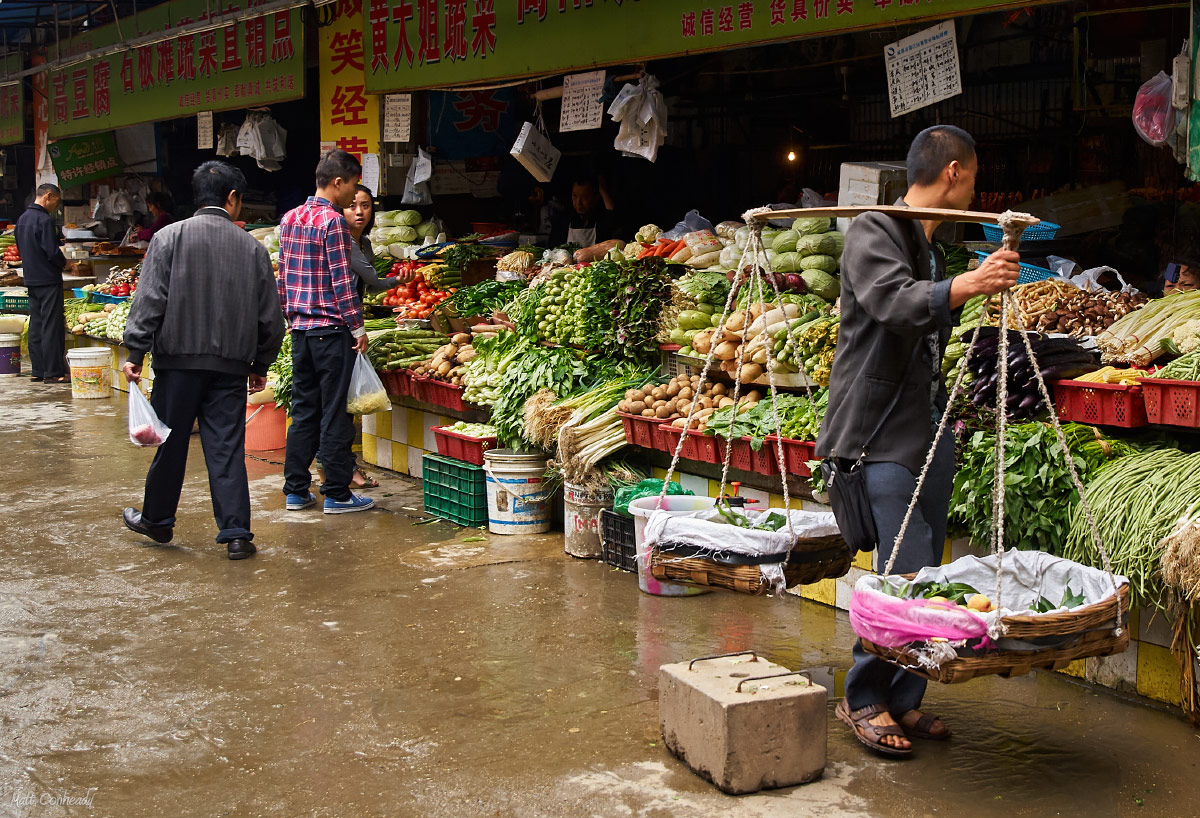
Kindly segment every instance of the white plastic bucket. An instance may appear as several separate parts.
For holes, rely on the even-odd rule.
[[[612,506],[614,495],[612,489],[607,487],[597,490],[590,490],[566,482],[564,486],[564,510],[565,552],[571,556],[588,559],[598,559],[602,554],[599,527],[599,515],[601,510]]]
[[[673,515],[682,515],[709,508],[715,504],[715,498],[682,495],[668,495],[661,500],[656,496],[637,499],[630,503],[629,512],[634,517],[639,587],[645,593],[657,596],[693,596],[711,592],[709,588],[659,581],[650,574],[649,565],[652,549],[644,540],[645,527],[650,514],[659,509]]]
[[[551,509],[547,493],[548,487],[544,479],[547,463],[545,456],[502,449],[484,452],[484,467],[488,506],[489,532],[502,535],[540,533],[549,531],[551,523]]]
[[[6,334],[0,334],[0,375],[6,375],[21,374],[20,334]]]
[[[112,390],[112,351],[107,347],[86,347],[67,350],[67,358],[71,373],[72,398],[87,399],[110,398]]]

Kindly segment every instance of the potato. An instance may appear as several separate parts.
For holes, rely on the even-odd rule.
[[[655,418],[656,416],[655,412],[652,408],[647,408],[641,412],[641,416],[648,418]]]
[[[679,384],[675,382],[672,382],[667,385],[665,389],[667,397],[674,397],[678,396],[681,390]]]
[[[674,421],[670,424],[675,428],[680,429],[686,429],[687,422],[685,418],[680,418]]]
[[[736,372],[738,367],[736,360],[723,360],[720,364],[720,370],[730,375]]]
[[[667,419],[672,413],[672,409],[669,404],[663,403],[658,405],[655,411],[655,416],[660,419]]]
[[[704,409],[708,409],[713,408],[714,402],[712,398],[708,396],[704,396],[699,399],[699,404]]]
[[[697,334],[693,339],[692,345],[696,352],[702,355],[707,355],[712,346],[712,339],[715,331],[707,330]]]
[[[694,390],[690,386],[680,389],[677,394],[679,398],[686,399],[690,399],[694,397]]]
[[[631,389],[626,391],[623,399],[627,402],[631,402],[640,399],[640,397],[635,397],[635,390]]]
[[[717,407],[722,409],[730,406],[734,405],[734,400],[729,397],[722,397],[717,403]]]
[[[680,398],[673,404],[676,412],[683,414],[688,414],[691,410],[692,402],[686,398]]]
[[[629,403],[629,407],[627,411],[632,414],[643,414],[647,408],[645,401],[637,400],[639,401],[633,401]]]
[[[746,324],[746,311],[739,310],[734,312],[727,318],[724,326],[726,330],[737,331],[742,330]]]
[[[632,401],[644,401],[646,398],[646,393],[642,390],[636,389],[631,391],[628,398]]]
[[[665,398],[666,394],[662,387],[654,387],[651,391],[651,397],[655,402],[659,402]]]
[[[757,390],[752,390],[746,394],[746,398],[750,401],[755,403],[763,399],[763,395]]]
[[[689,374],[680,374],[673,380],[681,386],[685,386],[689,385],[692,381],[693,376],[689,377]]]
[[[740,373],[741,380],[744,382],[750,382],[756,380],[763,375],[764,371],[762,366],[758,363],[745,363],[742,367]]]
[[[723,361],[729,361],[734,359],[738,353],[738,344],[726,341],[719,344],[714,352],[715,357]]]
[[[711,389],[713,396],[723,396],[727,393],[727,389],[725,385],[721,383],[717,383],[712,385]]]
[[[618,403],[617,408],[618,413],[629,413],[630,406],[630,402],[627,400],[623,400]]]
[[[712,408],[708,408],[699,411],[695,416],[695,419],[702,422],[707,420],[717,409]]]

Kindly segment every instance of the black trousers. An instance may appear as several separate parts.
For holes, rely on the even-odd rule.
[[[325,482],[320,489],[323,494],[338,501],[349,500],[355,460],[352,449],[354,436],[353,416],[347,411],[347,400],[355,354],[350,331],[344,327],[292,332],[293,385],[292,390],[292,421],[287,438],[284,493],[306,495],[311,485],[310,465],[317,456],[325,471]]]
[[[954,436],[947,431],[941,440],[893,569],[896,574],[915,572],[922,568],[941,565],[955,470]],[[856,640],[853,652],[854,663],[845,680],[845,696],[851,711],[875,704],[886,704],[894,718],[898,719],[908,711],[920,708],[927,685],[926,680],[874,656],[863,649],[860,641]],[[866,463],[865,472],[868,493],[878,533],[877,571],[885,568],[916,485],[917,477],[897,462]]]
[[[160,419],[172,430],[166,441],[158,448],[147,476],[142,516],[149,525],[173,527],[184,479],[191,431],[195,421],[199,421],[200,438],[205,458],[215,519],[220,530],[216,539],[219,544],[238,539],[252,539],[250,528],[250,502],[244,450],[247,376],[206,370],[156,370],[151,404]]]
[[[64,290],[61,284],[28,287],[30,302],[30,313],[28,343],[32,376],[50,379],[64,376],[68,373],[65,358]]]

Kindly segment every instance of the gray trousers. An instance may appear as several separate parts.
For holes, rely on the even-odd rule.
[[[947,429],[940,442],[893,568],[893,573],[911,573],[924,567],[941,565],[955,470],[954,436]],[[927,684],[926,680],[869,654],[857,640],[853,651],[854,665],[846,676],[845,695],[851,711],[874,704],[886,704],[895,718],[920,707]],[[864,465],[864,474],[873,515],[879,537],[876,568],[881,572],[885,568],[915,488],[917,476],[900,464],[891,462],[875,462]]]

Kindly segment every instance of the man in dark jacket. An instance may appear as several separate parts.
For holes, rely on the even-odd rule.
[[[54,184],[43,184],[36,189],[34,201],[18,219],[15,230],[16,243],[22,260],[23,274],[30,298],[29,347],[33,382],[69,383],[65,361],[64,293],[62,273],[66,260],[60,246],[53,218],[61,200],[61,190]]]
[[[1019,255],[1005,250],[994,253],[977,269],[946,279],[942,254],[931,241],[939,222],[901,219],[870,212],[855,219],[847,232],[842,263],[841,316],[838,345],[831,372],[828,407],[817,444],[817,455],[864,461],[864,478],[878,535],[878,570],[886,565],[948,399],[941,375],[941,361],[959,310],[972,296],[997,294],[1017,283]],[[858,642],[837,714],[864,744],[886,755],[911,755],[911,738],[945,739],[950,735],[944,723],[919,711],[926,682],[866,653]],[[972,137],[952,126],[933,126],[915,137],[907,158],[908,192],[898,204],[915,208],[966,209],[973,199],[977,162]],[[943,434],[894,565],[896,574],[941,564],[954,471],[954,436]]]
[[[160,543],[170,542],[185,472],[190,430],[198,418],[215,516],[220,530],[216,542],[227,544],[228,559],[242,559],[255,553],[250,526],[250,500],[244,456],[244,415],[247,393],[263,390],[268,369],[278,355],[285,331],[277,294],[268,251],[232,221],[239,215],[246,181],[241,171],[225,163],[211,160],[198,167],[192,181],[197,212],[191,218],[163,227],[152,239],[142,266],[139,288],[128,318],[123,341],[131,352],[123,373],[131,384],[139,383],[146,353],[153,351],[155,376],[151,403],[160,419],[173,430],[158,450],[148,472],[142,510],[124,509],[125,526]]]

